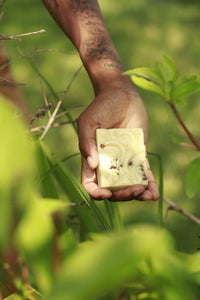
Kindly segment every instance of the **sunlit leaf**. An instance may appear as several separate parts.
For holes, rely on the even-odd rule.
[[[18,244],[27,251],[33,252],[42,246],[42,244],[46,242],[53,233],[54,229],[52,221],[52,213],[60,210],[67,209],[68,205],[66,202],[56,199],[35,199],[29,206],[28,210],[17,229],[16,234]]]
[[[70,260],[67,260],[65,265],[49,296],[45,297],[45,300],[51,300],[55,299],[60,300],[64,297],[69,300],[78,300],[99,299],[115,288],[119,288],[126,282],[137,282],[140,277],[140,282],[147,283],[158,290],[158,299],[170,300],[172,299],[187,300],[192,290],[193,284],[189,285],[193,279],[192,271],[188,270],[187,261],[184,262],[175,255],[174,251],[173,240],[166,232],[150,226],[137,226],[133,229],[129,229],[122,233],[114,233],[102,236],[98,235],[90,242],[83,243],[80,248],[75,251]],[[178,277],[178,281],[173,279]]]
[[[161,86],[162,84],[161,78],[160,77],[156,69],[152,68],[144,67],[140,67],[142,68],[135,68],[131,70],[124,72],[124,75],[131,76],[135,76],[140,77],[153,82]]]
[[[1,143],[0,152],[0,222],[0,249],[5,245],[10,235],[10,230],[12,226],[16,221],[27,202],[27,197],[30,198],[33,190],[31,187],[30,180],[31,175],[34,169],[34,155],[33,146],[30,139],[27,134],[27,128],[20,118],[16,118],[16,108],[10,104],[11,103],[0,95],[0,139]],[[29,185],[29,192],[27,189],[27,185]],[[15,213],[14,213],[13,206],[15,207]]]
[[[36,196],[32,201],[29,206],[26,213],[22,219],[19,225],[16,229],[15,236],[15,240],[17,245],[26,255],[27,260],[35,276],[35,280],[42,291],[48,291],[52,283],[53,274],[52,269],[53,258],[53,254],[52,244],[54,232],[55,231],[52,216],[54,212],[62,211],[66,211],[68,206],[66,202],[61,201],[57,199],[41,199]]]
[[[199,190],[200,192],[200,158],[196,158],[191,162],[187,168],[186,175],[186,185],[185,183],[186,192],[189,197],[193,197]]]
[[[145,78],[141,76],[135,75],[131,75],[130,77],[134,84],[144,89],[155,93],[163,97],[165,97],[164,93],[162,89],[158,84],[153,81],[149,80],[149,78]]]

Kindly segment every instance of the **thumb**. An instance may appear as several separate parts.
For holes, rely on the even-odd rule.
[[[79,148],[81,153],[86,159],[90,168],[92,169],[96,169],[98,164],[98,156],[96,142],[96,128],[93,124],[93,126],[86,121],[83,122],[81,118],[78,120],[78,124],[79,144]]]

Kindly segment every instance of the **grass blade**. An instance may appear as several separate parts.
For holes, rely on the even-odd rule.
[[[54,153],[53,154],[51,150],[47,144],[42,143],[42,147],[46,156],[50,166],[55,177],[63,190],[69,197],[72,202],[79,203],[85,201],[88,206],[74,206],[80,218],[87,227],[89,231],[95,232],[99,230],[99,225],[103,231],[110,230],[110,226],[101,212],[89,195],[78,180],[75,177],[72,173],[65,165],[62,161],[58,159]]]
[[[111,202],[107,200],[104,201],[105,206],[112,228],[117,230],[121,230],[123,229],[123,225],[122,220],[120,214],[118,203],[114,202]]]
[[[159,181],[159,189],[160,197],[158,203],[158,224],[161,228],[163,225],[163,167],[161,157],[159,154],[151,152],[148,152],[148,154],[156,157],[158,162]]]

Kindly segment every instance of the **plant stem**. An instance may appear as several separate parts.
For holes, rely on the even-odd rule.
[[[163,225],[163,192],[164,188],[163,187],[164,183],[163,176],[163,166],[161,156],[157,153],[152,152],[148,152],[148,155],[151,155],[156,157],[158,162],[159,181],[159,189],[160,197],[158,201],[158,224],[161,228]]]
[[[173,103],[169,103],[169,104],[172,109],[172,110],[174,113],[178,121],[184,130],[191,141],[195,146],[197,151],[200,151],[200,145],[193,136],[184,123],[179,114],[174,104]]]

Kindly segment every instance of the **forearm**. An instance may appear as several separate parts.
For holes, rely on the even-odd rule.
[[[121,62],[114,46],[105,25],[103,17],[97,1],[95,0],[42,0],[51,14],[64,32],[70,39],[78,50],[84,65],[92,81],[95,92],[97,92],[106,86],[120,80],[129,84],[129,79],[121,75],[124,70],[124,68]]]

